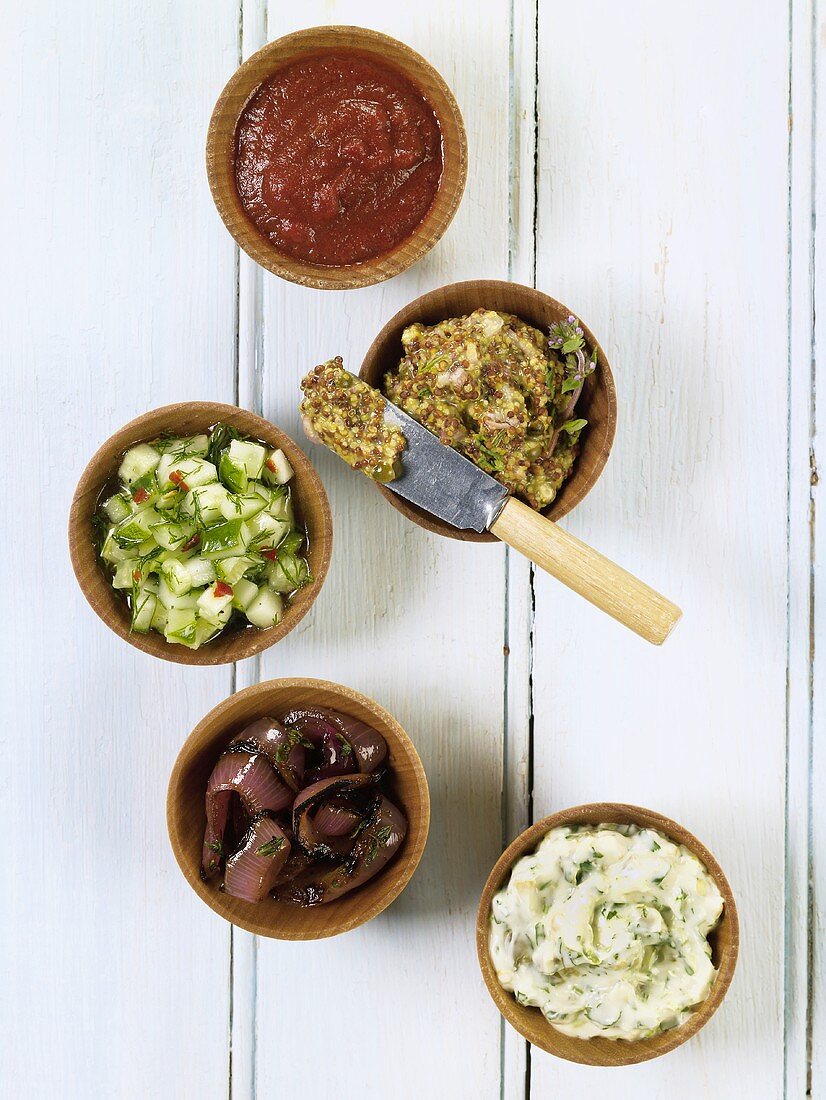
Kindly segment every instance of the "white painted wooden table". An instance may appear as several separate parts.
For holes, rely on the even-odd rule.
[[[817,897],[826,890],[826,719],[822,676],[824,508],[817,509],[816,339],[826,303],[817,247],[824,242],[824,137],[814,109],[823,78],[826,19],[815,0],[583,3],[535,0],[304,1],[204,0],[28,0],[3,12],[2,177],[3,512],[12,559],[0,587],[5,635],[0,822],[4,861],[0,931],[0,1089],[4,1097],[381,1098],[739,1098],[826,1097],[826,961]],[[680,602],[686,618],[663,651],[649,647],[502,549],[443,541],[409,524],[331,456],[311,450],[331,497],[337,534],[331,574],[314,610],[284,644],[234,669],[185,669],[155,661],[125,646],[92,615],[71,576],[64,531],[72,488],[91,451],[118,426],[147,408],[183,399],[221,399],[259,410],[297,437],[296,383],[309,366],[339,352],[353,368],[387,316],[424,289],[474,275],[529,281],[574,307],[600,337],[617,375],[619,434],[606,474],[566,525]],[[726,869],[740,904],[743,938],[739,969],[724,1007],[699,1037],[661,1061],[626,1070],[578,1068],[531,1049],[500,1021],[478,975],[472,931],[477,897],[494,857],[532,817],[596,798],[639,802],[679,819],[707,843]],[[223,696],[257,679],[288,674],[327,676],[373,695],[399,717],[419,746],[434,796],[430,843],[417,876],[393,909],[348,937],[314,945],[258,941],[223,924],[188,889],[168,849],[164,813],[165,782],[184,734]],[[359,23],[395,34],[430,58],[454,89],[468,128],[471,173],[459,214],[440,246],[411,272],[378,288],[338,294],[299,289],[263,273],[236,250],[211,204],[202,161],[206,125],[214,99],[241,58],[286,31],[323,22]]]

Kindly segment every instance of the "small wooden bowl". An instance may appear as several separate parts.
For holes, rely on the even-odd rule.
[[[392,716],[371,699],[351,689],[328,681],[304,678],[286,678],[256,684],[230,697],[207,714],[186,740],[176,760],[169,783],[167,802],[167,822],[172,847],[180,868],[193,889],[208,906],[231,923],[257,935],[286,940],[315,940],[350,931],[381,913],[400,895],[418,866],[427,840],[430,816],[429,790],[422,763],[409,737]],[[235,733],[260,717],[279,714],[307,703],[336,709],[371,725],[387,739],[389,764],[388,793],[408,819],[408,831],[401,849],[383,871],[360,888],[331,903],[307,908],[267,899],[255,905],[222,893],[219,877],[204,883],[199,873],[205,824],[205,792],[212,767]]]
[[[216,103],[209,126],[206,149],[207,174],[215,205],[232,237],[258,264],[280,277],[308,287],[339,290],[370,286],[399,274],[421,259],[441,238],[458,208],[467,177],[467,140],[463,122],[456,100],[440,74],[420,55],[401,42],[373,30],[345,25],[315,27],[295,32],[266,45],[246,61],[229,80]],[[418,87],[434,109],[441,127],[443,148],[443,170],[439,188],[430,209],[413,233],[389,252],[360,263],[334,267],[308,263],[286,255],[258,230],[245,212],[238,193],[235,176],[236,131],[241,114],[255,91],[281,68],[305,57],[338,50],[358,53],[401,70],[414,85]]]
[[[263,418],[235,406],[210,402],[189,402],[164,406],[143,414],[120,429],[102,445],[89,462],[80,479],[71,506],[68,531],[71,560],[77,581],[93,610],[115,633],[138,649],[168,661],[192,665],[212,665],[235,662],[265,650],[286,636],[302,619],[318,595],[326,576],[332,549],[332,518],[325,490],[308,458],[289,437]],[[144,634],[130,632],[130,612],[123,597],[112,587],[111,577],[99,559],[93,535],[92,519],[102,490],[116,474],[123,453],[134,444],[155,439],[166,431],[183,437],[206,431],[218,422],[228,423],[243,433],[283,450],[294,470],[294,499],[298,516],[306,526],[309,539],[308,561],[314,581],[298,592],[286,609],[282,621],[272,628],[229,630],[195,651],[168,641],[154,630]]]
[[[553,321],[563,320],[575,311],[533,288],[505,281],[491,280],[471,280],[447,285],[420,296],[389,320],[368,349],[360,371],[361,378],[377,389],[382,389],[384,374],[398,367],[403,354],[401,336],[404,329],[415,321],[431,325],[448,318],[468,315],[479,307],[509,313],[545,332]],[[608,458],[614,439],[617,414],[616,394],[612,372],[602,349],[589,329],[582,324],[588,347],[597,349],[597,369],[586,379],[575,415],[585,417],[589,423],[582,436],[581,448],[572,473],[545,514],[554,521],[562,518],[584,498],[599,478]],[[421,527],[455,539],[477,542],[499,542],[492,534],[459,530],[403,499],[386,487],[378,485],[379,492],[397,509]]]
[[[736,904],[729,884],[720,866],[705,846],[683,827],[665,816],[637,806],[614,803],[592,803],[564,810],[544,818],[519,835],[502,854],[490,874],[482,894],[477,915],[476,936],[478,958],[488,990],[502,1015],[522,1036],[546,1052],[576,1063],[598,1066],[617,1066],[635,1064],[663,1055],[679,1046],[698,1032],[707,1022],[722,1002],[730,985],[737,961],[739,945],[739,925]],[[565,1036],[546,1020],[538,1008],[520,1005],[499,983],[487,949],[492,898],[505,884],[516,861],[534,850],[549,831],[557,826],[583,825],[630,824],[656,829],[694,854],[711,874],[724,900],[723,914],[717,927],[709,937],[713,961],[718,973],[709,995],[683,1025],[650,1038],[633,1041]]]

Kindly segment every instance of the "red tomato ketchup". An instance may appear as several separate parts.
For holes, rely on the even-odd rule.
[[[443,164],[441,133],[438,119],[430,103],[410,80],[397,70],[356,53],[337,52],[309,57],[284,68],[258,89],[242,113],[236,132],[236,182],[242,205],[255,226],[286,254],[303,261],[334,267],[362,262],[388,252],[411,235],[426,215],[438,190]]]

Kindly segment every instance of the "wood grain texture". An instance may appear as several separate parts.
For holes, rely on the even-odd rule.
[[[491,528],[492,533],[595,606],[652,644],[661,645],[669,636],[683,614],[673,603],[583,542],[517,499],[510,497]]]
[[[351,931],[382,913],[407,886],[420,861],[427,839],[430,817],[428,785],[420,759],[407,734],[391,715],[369,698],[342,685],[316,679],[300,677],[266,681],[237,692],[205,716],[188,737],[175,762],[167,795],[167,820],[173,851],[183,874],[198,896],[216,913],[248,932],[281,940],[317,940]],[[378,876],[340,900],[309,908],[267,900],[256,905],[222,892],[219,877],[205,883],[200,873],[206,821],[204,803],[209,776],[217,760],[230,742],[250,723],[265,716],[278,716],[301,706],[319,706],[333,709],[366,723],[379,732],[387,743],[387,777],[382,786],[406,817],[408,830],[400,850]]]
[[[26,582],[2,587],[9,682],[2,709],[0,823],[6,842],[6,897],[1,913],[0,1091],[28,1097],[233,1097],[344,1095],[538,1100],[608,1091],[619,1100],[776,1100],[824,1092],[826,1028],[822,901],[825,891],[823,621],[822,409],[815,404],[814,308],[826,315],[812,231],[824,143],[812,83],[823,84],[823,12],[811,1],[693,6],[516,0],[390,5],[373,0],[315,0],[294,9],[261,0],[129,4],[31,2],[8,9],[0,127],[11,170],[2,175],[4,432],[16,464],[22,424],[43,492],[11,475],[0,486],[6,516],[21,517],[25,538],[11,539],[11,575]],[[93,444],[148,407],[194,399],[237,403],[273,418],[300,442],[296,383],[306,368],[340,350],[355,369],[381,326],[419,293],[458,279],[507,278],[537,285],[588,317],[618,375],[619,435],[606,472],[565,526],[676,598],[687,616],[664,651],[648,650],[503,548],[455,544],[412,526],[331,457],[313,452],[341,535],[323,597],[282,645],[231,668],[180,669],[126,647],[90,615],[71,575],[63,534],[72,492]],[[562,805],[607,798],[641,801],[685,822],[716,851],[735,889],[743,921],[742,960],[726,1002],[702,1033],[665,1058],[616,1072],[566,1063],[524,1043],[488,1000],[473,952],[474,911],[485,878],[502,848],[528,821]],[[262,676],[321,675],[359,687],[400,718],[431,775],[432,835],[416,877],[389,911],[339,941],[284,944],[228,929],[192,893],[173,860],[162,818],[167,778],[186,731],[215,703]],[[468,183],[455,219],[431,253],[399,278],[344,296],[282,283],[238,252],[214,208],[202,163],[208,116],[223,85],[265,38],[330,21],[371,26],[404,41],[434,64],[456,96],[468,133]],[[272,1033],[287,998],[306,1019],[319,1011],[313,990],[333,984],[376,1043],[370,1072],[359,1078],[347,1043],[298,1066],[288,1035]]]
[[[506,547],[505,713],[503,755],[502,848],[532,821],[532,660],[534,616],[533,565],[527,559]],[[513,0],[511,11],[511,45],[509,101],[509,242],[508,277],[526,286],[535,282],[536,154],[536,29],[538,0]],[[528,1100],[530,1045],[502,1018],[500,1022],[502,1100]]]
[[[363,380],[381,390],[385,373],[397,368],[403,353],[401,338],[404,328],[415,322],[434,324],[451,317],[465,316],[482,307],[513,314],[544,332],[554,321],[564,321],[571,313],[568,307],[534,288],[503,280],[479,279],[449,283],[416,298],[386,322],[369,347],[359,372]],[[616,394],[612,372],[604,352],[589,329],[582,325],[588,348],[597,354],[597,367],[586,380],[577,405],[577,414],[588,418],[588,429],[582,433],[581,448],[571,475],[560,489],[554,502],[542,513],[555,520],[562,518],[586,496],[600,476],[609,457],[616,430]],[[404,499],[378,483],[375,488],[404,515],[426,529],[461,541],[492,542],[496,539],[492,534],[458,529]]]
[[[823,597],[826,584],[826,509],[823,498],[826,466],[826,409],[821,395],[826,391],[822,351],[826,337],[826,280],[822,262],[816,263],[814,258],[826,256],[826,195],[821,181],[826,177],[826,119],[823,108],[815,109],[826,100],[826,13],[820,5],[798,9],[798,18],[813,16],[810,26],[814,66],[812,147],[814,158],[812,181],[814,239],[811,253],[814,306],[809,354],[800,360],[801,371],[795,380],[802,385],[808,367],[811,397],[808,441],[799,436],[798,460],[801,483],[808,486],[807,530],[810,537],[808,563],[811,571],[798,576],[796,589],[802,600],[807,596],[812,628],[808,636],[811,700],[808,723],[810,770],[808,813],[809,832],[805,866],[809,882],[806,948],[808,965],[807,1036],[809,1061],[807,1087],[814,1098],[826,1094],[826,720],[826,610]],[[804,464],[808,449],[808,467]]]
[[[534,804],[536,817],[574,800],[617,798],[653,805],[704,838],[727,870],[743,920],[738,975],[722,1009],[699,1036],[666,1059],[623,1071],[621,1089],[656,1100],[711,1092],[735,1100],[777,1100],[784,1088],[784,787],[786,720],[787,234],[787,12],[770,4],[704,5],[680,12],[643,0],[616,9],[599,6],[600,34],[590,40],[587,70],[553,44],[583,40],[592,31],[598,5],[570,6],[548,0],[540,5],[538,282],[584,314],[602,336],[618,381],[620,432],[604,478],[567,524],[572,531],[671,595],[687,613],[668,645],[658,651],[630,643],[538,573],[536,580]],[[531,1084],[537,1096],[608,1087],[607,1070],[570,1068],[538,1052],[532,1059]],[[588,669],[600,671],[600,691],[573,689]],[[751,27],[747,51],[741,38],[745,18]]]
[[[0,179],[4,231],[0,357],[7,396],[0,413],[6,444],[25,438],[34,478],[4,478],[0,490],[5,515],[19,517],[18,535],[9,542],[10,570],[26,584],[25,607],[18,586],[5,586],[0,599],[4,617],[21,625],[2,650],[11,690],[2,693],[0,821],[5,843],[0,959],[4,990],[0,1003],[1,1091],[34,1100],[99,1096],[201,1098],[227,1095],[228,937],[226,928],[192,897],[168,846],[163,809],[168,775],[186,729],[231,690],[231,669],[181,669],[124,645],[91,614],[72,574],[64,533],[74,488],[95,444],[145,408],[198,397],[232,403],[235,330],[233,246],[216,215],[201,169],[206,120],[217,90],[233,64],[237,34],[237,5],[217,0],[206,20],[202,5],[187,0],[171,5],[62,4],[38,0],[4,13],[4,38],[17,60],[3,71],[3,139],[16,167]]]
[[[257,954],[259,939],[252,934],[233,927],[230,934],[229,1045],[229,1078],[227,1092],[236,1097],[254,1098],[256,1094],[257,996]],[[263,359],[263,332],[260,324],[263,282],[267,273],[239,248],[236,252],[238,283],[238,356],[236,382],[238,403],[260,415],[262,411]],[[237,65],[247,59],[266,42],[267,0],[240,0]],[[241,690],[260,681],[260,657],[256,656],[235,666],[235,690]]]
[[[501,819],[505,588],[503,550],[442,540],[414,526],[382,501],[371,485],[322,448],[307,448],[329,492],[336,527],[347,525],[345,550],[339,541],[323,596],[330,610],[321,617],[321,603],[280,652],[261,656],[262,675],[327,675],[368,693],[397,717],[417,747],[428,775],[432,802],[431,839],[415,877],[391,910],[346,937],[347,953],[333,940],[310,945],[258,942],[256,983],[259,1041],[254,1052],[258,1095],[331,1095],[352,1079],[352,1052],[345,1043],[309,1063],[296,1064],[288,1037],[265,1030],[290,989],[296,1011],[307,1017],[318,1011],[313,989],[332,980],[346,993],[349,1014],[371,1033],[371,1069],[359,1077],[357,1089],[366,1098],[452,1095],[497,1100],[500,1086],[500,1022],[481,985],[473,947],[473,922],[479,891],[501,845]],[[507,233],[508,3],[485,4],[483,18],[472,0],[436,8],[314,0],[298,13],[269,5],[269,36],[275,38],[303,22],[358,22],[395,35],[434,63],[454,92],[468,130],[469,181],[455,220],[437,246],[410,271],[378,286],[341,295],[314,292],[263,276],[264,413],[298,432],[298,382],[307,369],[339,352],[354,370],[381,327],[399,308],[427,289],[458,278],[507,275]],[[473,27],[473,50],[457,51],[454,44]],[[382,979],[365,980],[365,967]]]
[[[785,1096],[822,1095],[823,1075],[816,1062],[824,1033],[816,1035],[812,1010],[823,986],[812,971],[813,947],[822,940],[822,930],[815,927],[814,895],[824,896],[813,881],[815,826],[822,818],[823,794],[815,794],[814,751],[822,742],[823,723],[814,724],[816,582],[817,546],[818,443],[815,432],[815,327],[813,223],[824,212],[816,210],[816,156],[825,135],[815,133],[815,64],[822,51],[813,1],[797,0],[790,6],[789,275],[789,344],[788,545],[787,568],[788,606],[788,656],[786,841]],[[816,797],[822,810],[817,819],[812,816]]]
[[[124,641],[157,658],[188,665],[210,665],[232,663],[254,655],[282,640],[300,621],[317,598],[326,577],[332,551],[332,517],[324,488],[306,454],[287,436],[268,421],[238,407],[214,402],[186,402],[151,410],[125,425],[99,447],[82,474],[72,502],[69,518],[69,550],[76,581],[96,614]],[[137,633],[131,630],[131,613],[123,595],[112,587],[111,576],[99,559],[92,521],[99,506],[102,491],[115,477],[124,452],[139,442],[152,442],[165,432],[184,437],[208,431],[219,422],[229,424],[245,435],[284,452],[295,474],[290,484],[297,523],[307,531],[307,559],[313,580],[291,598],[278,625],[265,629],[228,630],[196,651],[169,643],[159,632]]]
[[[559,811],[540,820],[521,833],[505,850],[488,877],[479,903],[476,926],[477,955],[488,992],[509,1024],[542,1050],[571,1062],[590,1066],[613,1067],[633,1065],[659,1057],[677,1048],[698,1033],[720,1006],[731,984],[737,961],[739,946],[739,923],[735,899],[723,870],[705,846],[685,828],[665,816],[640,807],[617,803],[592,803]],[[493,898],[508,881],[515,863],[524,856],[534,852],[552,828],[578,826],[632,825],[656,830],[697,857],[712,877],[723,898],[723,911],[719,922],[708,938],[717,975],[707,997],[681,1026],[649,1038],[628,1042],[595,1037],[585,1039],[563,1034],[547,1021],[539,1009],[518,1003],[512,994],[500,985],[488,949]]]
[[[207,137],[206,163],[211,190],[219,213],[238,244],[265,269],[289,281],[318,289],[344,290],[370,286],[400,274],[423,257],[438,242],[452,220],[462,196],[467,174],[467,141],[461,114],[450,88],[433,66],[403,43],[372,30],[354,26],[326,26],[300,30],[269,43],[244,62],[225,87],[214,108]],[[235,176],[236,136],[239,118],[256,89],[285,66],[318,54],[338,50],[355,53],[395,66],[420,90],[434,109],[442,132],[443,172],[432,205],[411,235],[386,253],[359,263],[334,267],[299,261],[281,251],[255,227],[245,212],[238,193]]]

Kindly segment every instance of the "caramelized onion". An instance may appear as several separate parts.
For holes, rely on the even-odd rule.
[[[323,901],[329,901],[363,884],[380,872],[398,851],[407,833],[407,822],[403,813],[383,795],[379,795],[377,806],[368,826],[360,835],[353,851],[351,860],[346,867],[347,879],[337,883],[332,881]]]
[[[384,868],[398,851],[407,832],[407,822],[400,810],[381,794],[372,802],[368,824],[358,838],[349,858],[338,865],[328,866],[323,871],[311,865],[285,885],[277,887],[273,896],[280,900],[307,906],[329,903],[370,880]]]
[[[247,832],[251,823],[251,819],[245,808],[243,803],[239,797],[231,794],[231,810],[229,818],[229,824],[232,828],[233,840],[236,844],[240,842]]]
[[[344,836],[353,832],[362,819],[361,814],[343,799],[331,799],[330,801],[322,804],[313,816],[312,821],[316,832],[324,836],[335,837]]]
[[[307,772],[305,776],[306,782],[311,783],[324,778],[355,772],[357,768],[357,762],[352,748],[330,716],[333,712],[324,711],[320,708],[306,708],[289,712],[282,719],[284,725],[301,738],[313,745],[320,758],[318,766]]]
[[[238,795],[247,814],[253,817],[266,810],[277,812],[286,808],[292,800],[292,793],[278,778],[269,762],[262,754],[237,751],[222,754],[215,766],[209,780],[206,795],[206,817],[207,821],[202,854],[202,874],[207,879],[219,869],[224,850],[224,840],[232,793]]]
[[[338,735],[352,750],[354,757],[351,769],[364,773],[372,773],[380,768],[387,755],[387,743],[380,733],[363,722],[348,715],[322,707],[306,707],[293,709],[282,717],[282,723],[287,727],[297,729],[302,735],[315,742],[327,735]]]
[[[343,856],[349,853],[353,845],[352,839],[345,839],[324,833],[318,827],[311,811],[318,808],[332,796],[355,793],[372,787],[375,781],[373,776],[356,774],[319,780],[300,793],[293,806],[293,829],[297,842],[309,855],[317,857]]]
[[[225,871],[224,890],[230,895],[251,902],[261,901],[273,887],[290,854],[291,846],[284,832],[269,814],[262,814],[254,819],[239,849],[227,859]]]
[[[312,861],[301,849],[293,845],[289,858],[274,882],[274,889],[284,886],[296,879],[301,874],[311,865]]]
[[[264,716],[238,732],[213,769],[206,792],[206,825],[202,857],[202,875],[207,879],[225,865],[223,889],[233,896],[256,903],[270,893],[274,898],[304,905],[327,903],[370,880],[395,856],[406,834],[407,824],[403,814],[378,789],[387,755],[386,739],[363,722],[327,708],[307,707],[292,709],[280,719]]]
[[[299,791],[304,784],[305,760],[305,748],[296,732],[287,729],[276,718],[264,717],[249,725],[239,733],[230,745],[229,750],[243,748],[264,754],[279,774],[280,778],[294,791]]]
[[[357,719],[347,715],[335,712],[331,712],[334,716],[341,732],[351,746],[355,754],[358,770],[363,773],[374,773],[381,767],[387,757],[387,744],[383,736],[371,727]]]
[[[336,732],[336,727],[329,717],[330,712],[322,708],[313,707],[292,709],[282,716],[281,722],[284,726],[297,731],[304,737],[316,744],[320,744],[325,734]]]
[[[320,748],[321,756],[320,766],[307,772],[305,778],[308,783],[312,783],[318,780],[355,772],[356,767],[352,749],[348,742],[337,732],[330,732],[323,735]]]

